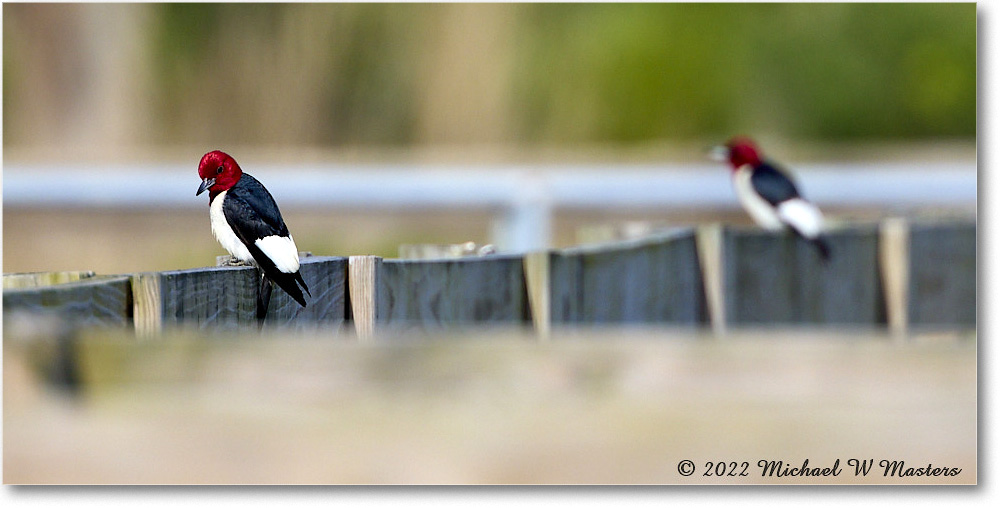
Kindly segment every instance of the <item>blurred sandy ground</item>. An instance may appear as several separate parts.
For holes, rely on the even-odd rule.
[[[429,337],[387,336],[369,347],[330,337],[301,337],[297,340],[250,339],[177,332],[161,341],[136,344],[114,334],[87,332],[78,351],[84,387],[75,399],[38,381],[38,352],[24,342],[4,340],[4,483],[391,483],[395,484],[594,483],[975,483],[977,479],[977,373],[975,337],[943,335],[918,337],[905,344],[866,334],[815,331],[743,332],[715,340],[670,329],[610,329],[557,333],[551,343],[534,343],[515,331],[470,330]],[[757,460],[782,460],[796,468],[807,458],[811,466],[828,467],[839,457],[844,472],[838,477],[761,479]],[[904,460],[907,467],[961,467],[956,477],[885,478],[877,464],[881,459]],[[749,476],[716,478],[702,476],[707,461],[749,461]],[[875,459],[875,469],[866,477],[855,478],[848,458]],[[698,473],[681,477],[676,468],[682,459],[694,460]]]

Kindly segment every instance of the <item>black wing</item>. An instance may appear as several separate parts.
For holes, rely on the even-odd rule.
[[[276,203],[272,196],[260,182],[247,173],[243,173],[236,185],[228,192],[223,211],[230,224],[234,224],[234,220],[243,217],[248,217],[247,224],[240,224],[241,227],[245,226],[260,234],[248,239],[252,242],[257,239],[272,235],[289,236],[289,232],[282,218]],[[243,238],[242,234],[237,230],[237,234]]]
[[[278,270],[274,263],[256,244],[256,240],[269,236],[289,236],[289,232],[281,217],[274,199],[260,183],[245,172],[239,181],[227,194],[223,203],[223,213],[234,232],[248,250],[267,277],[276,283],[304,307],[306,303],[298,284],[309,294],[309,289],[299,272],[285,273]]]
[[[769,163],[763,163],[755,168],[751,177],[751,183],[758,194],[770,204],[775,205],[800,196],[794,184],[783,172],[773,165]]]

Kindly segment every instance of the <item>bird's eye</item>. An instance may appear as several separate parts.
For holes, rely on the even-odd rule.
[[[221,174],[223,171],[223,166],[219,166],[217,169],[217,174]]]

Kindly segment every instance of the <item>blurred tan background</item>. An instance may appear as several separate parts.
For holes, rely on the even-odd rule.
[[[210,236],[203,200],[193,198],[198,157],[216,147],[234,154],[251,174],[262,163],[294,170],[298,164],[341,165],[438,165],[459,171],[466,165],[588,163],[661,166],[703,161],[703,148],[738,133],[752,133],[771,153],[789,163],[859,161],[974,163],[976,131],[976,8],[974,4],[693,5],[441,4],[431,5],[315,4],[5,4],[3,8],[3,157],[5,169],[23,168],[39,179],[51,177],[44,168],[107,168],[106,177],[160,163],[191,177],[191,206],[177,209],[122,207],[3,206],[3,272],[91,269],[106,273],[205,266],[222,252]],[[374,254],[395,257],[399,243],[490,242],[493,217],[489,210],[469,211],[321,207],[281,206],[300,248],[327,255]],[[686,223],[705,220],[746,221],[733,205],[713,210],[572,210],[554,216],[552,246],[575,244],[577,229],[590,223],[629,220]],[[849,215],[881,215],[881,210],[847,210]]]

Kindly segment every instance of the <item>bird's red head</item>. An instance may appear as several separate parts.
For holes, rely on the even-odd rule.
[[[205,154],[199,164],[198,173],[203,182],[195,195],[200,194],[209,189],[211,198],[221,192],[232,188],[239,180],[242,174],[242,170],[234,158],[219,150],[215,150]]]
[[[748,164],[754,166],[761,164],[761,157],[760,152],[756,144],[750,138],[744,137],[734,137],[723,146],[717,148],[716,152],[721,160],[728,161],[734,170]]]

